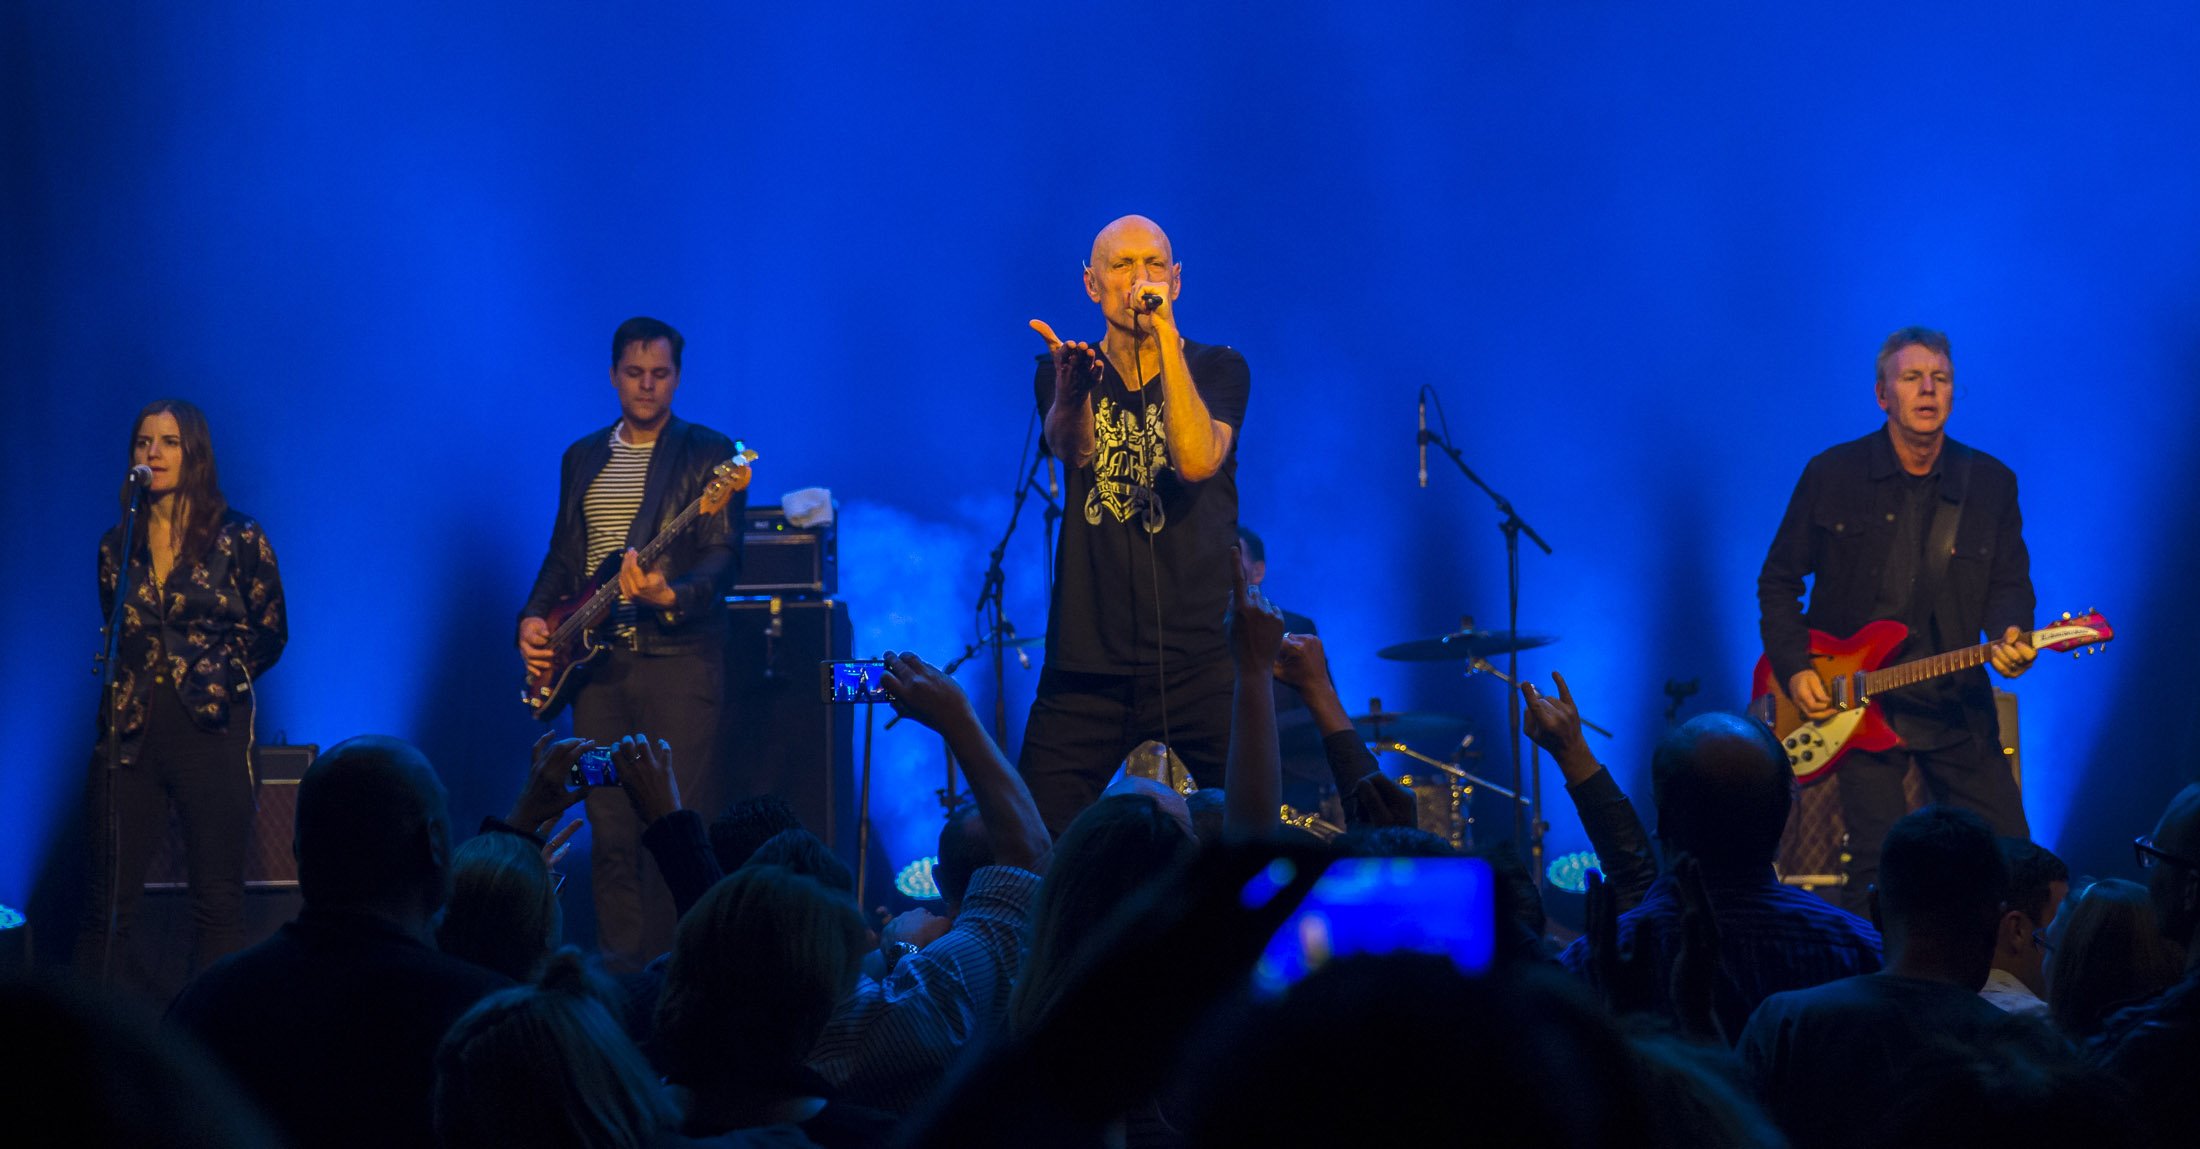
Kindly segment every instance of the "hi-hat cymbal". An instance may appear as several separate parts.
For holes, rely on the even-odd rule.
[[[1380,658],[1397,661],[1458,661],[1487,657],[1544,646],[1559,641],[1557,636],[1520,634],[1516,636],[1515,632],[1466,629],[1434,638],[1409,641],[1380,649],[1377,653]]]
[[[1392,712],[1380,710],[1350,717],[1359,741],[1370,744],[1390,742],[1428,746],[1447,754],[1463,744],[1474,726],[1468,718],[1439,712]],[[1279,718],[1279,734],[1288,776],[1305,776],[1310,780],[1327,781],[1326,760],[1321,751],[1322,737],[1309,713],[1293,712]],[[1295,760],[1306,763],[1293,769]]]

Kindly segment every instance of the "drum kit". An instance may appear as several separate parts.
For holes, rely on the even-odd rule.
[[[1435,711],[1390,711],[1373,698],[1366,713],[1350,716],[1356,736],[1378,755],[1403,757],[1405,764],[1392,776],[1414,796],[1417,826],[1464,850],[1474,845],[1474,801],[1479,792],[1507,802],[1532,806],[1533,800],[1468,768],[1480,756],[1472,723],[1467,717]],[[1285,784],[1304,793],[1310,788],[1321,794],[1319,809],[1301,810],[1286,804],[1283,821],[1328,840],[1340,833],[1344,817],[1332,781],[1322,736],[1308,713],[1301,711],[1282,715],[1279,728]],[[1513,680],[1490,663],[1490,658],[1556,643],[1558,637],[1476,629],[1469,618],[1458,631],[1383,647],[1376,655],[1389,661],[1462,663],[1465,674],[1487,673],[1511,685]],[[1583,726],[1605,732],[1585,720]]]

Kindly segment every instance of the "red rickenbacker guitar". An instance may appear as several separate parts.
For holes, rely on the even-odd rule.
[[[543,672],[528,676],[521,699],[539,721],[550,721],[565,707],[586,677],[586,669],[610,649],[611,636],[603,628],[620,596],[618,575],[622,551],[610,555],[592,590],[562,602],[549,611],[551,663]],[[761,456],[737,442],[735,456],[717,465],[705,490],[636,554],[640,564],[647,568],[682,531],[701,519],[721,513],[734,493],[746,489],[751,479],[750,465]]]
[[[1881,665],[1908,636],[1906,625],[1890,620],[1871,622],[1845,641],[1814,629],[1810,633],[1811,660],[1826,683],[1837,714],[1823,720],[1808,720],[1787,697],[1785,683],[1775,683],[1769,658],[1760,658],[1753,676],[1751,714],[1768,723],[1782,742],[1797,780],[1807,784],[1826,776],[1850,749],[1877,751],[1900,744],[1900,739],[1882,714],[1875,695],[1987,663],[1988,643],[1888,666]],[[2090,612],[2026,634],[2027,641],[2041,651],[2081,653],[2078,648],[2092,646],[2095,653],[2115,635],[2111,625],[2098,612]]]

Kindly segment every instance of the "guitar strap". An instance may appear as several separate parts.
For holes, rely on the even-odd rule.
[[[672,478],[672,469],[683,464],[686,441],[682,425],[675,421],[669,421],[664,433],[660,435],[651,458],[645,481],[643,501],[629,525],[625,547],[636,550],[646,547],[657,532],[658,521]]]
[[[1916,603],[1932,603],[1933,624],[1939,649],[1954,649],[1946,629],[1950,615],[1941,596],[1967,494],[1972,453],[1969,448],[1948,440],[1940,499],[1929,527],[1925,566],[1915,589]]]

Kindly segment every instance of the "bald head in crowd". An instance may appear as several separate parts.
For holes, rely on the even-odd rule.
[[[447,897],[451,848],[445,790],[432,765],[415,746],[396,738],[369,735],[343,741],[313,761],[299,784],[293,846],[305,903],[318,908],[353,908],[412,916],[423,911],[431,916]]]
[[[1657,746],[1652,759],[1652,778],[1659,836],[1671,851],[1690,853],[1709,869],[1732,870],[1771,865],[1789,815],[1794,789],[1792,774],[1778,740],[1764,724],[1743,715],[1717,712],[1700,715],[1669,732]]]
[[[2147,874],[2149,891],[2163,936],[2186,946],[2193,962],[2200,965],[2200,914],[2200,850],[2200,782],[2185,786],[2169,801],[2152,834],[2152,845],[2159,854]]]

